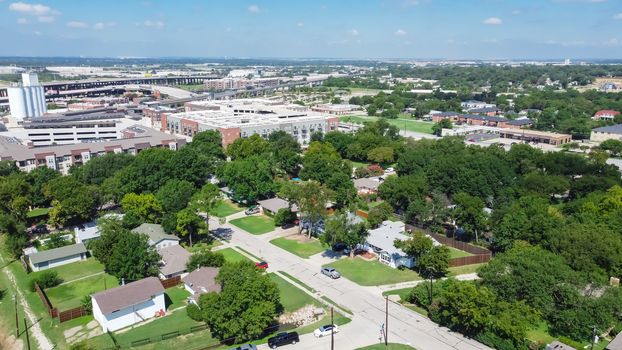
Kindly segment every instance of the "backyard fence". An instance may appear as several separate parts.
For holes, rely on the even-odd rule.
[[[434,233],[429,233],[429,235],[440,243],[469,253],[474,255],[450,259],[449,264],[450,267],[462,266],[489,262],[492,254],[490,250],[472,245],[465,242],[458,241],[453,238],[448,237]]]
[[[357,210],[356,213],[356,215],[363,218],[367,218],[368,217],[368,213],[361,210]]]
[[[49,299],[45,293],[35,281],[34,286],[35,290],[39,296],[42,302],[48,313],[52,318],[56,318],[58,315],[58,310],[52,306],[52,305]]]
[[[77,318],[84,316],[86,316],[88,313],[84,307],[80,306],[75,308],[64,311],[59,312],[58,315],[60,323],[61,323]]]
[[[80,317],[84,316],[88,314],[86,310],[81,306],[71,309],[59,312],[59,310],[53,306],[43,289],[35,282],[34,287],[48,313],[53,319],[58,318],[60,323],[61,323]]]
[[[176,276],[171,278],[165,279],[161,279],[160,281],[163,287],[166,289],[176,286],[180,284],[181,284],[181,276]]]
[[[26,262],[25,257],[23,254],[21,257],[20,255],[20,261],[27,274],[31,272],[33,272],[32,271],[28,263]]]

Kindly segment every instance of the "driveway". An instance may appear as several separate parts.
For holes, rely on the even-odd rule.
[[[321,293],[335,302],[353,312],[352,322],[342,327],[342,331],[335,337],[335,349],[354,349],[379,342],[381,326],[385,323],[385,298],[375,289],[371,289],[360,286],[344,278],[333,280],[320,274],[321,259],[303,259],[271,244],[261,235],[254,236],[226,222],[223,226],[232,230],[231,243],[259,256],[270,264],[270,270],[285,271]],[[388,338],[389,342],[408,344],[420,350],[446,350],[455,349],[464,350],[491,349],[486,346],[453,332],[402,306],[389,303]],[[301,336],[301,342],[291,349],[316,349],[323,344],[329,345],[330,339],[316,339],[311,335]],[[219,226],[216,219],[209,226],[215,228]]]

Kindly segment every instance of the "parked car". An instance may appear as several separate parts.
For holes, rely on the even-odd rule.
[[[391,173],[395,172],[395,171],[393,167],[390,167],[386,169],[385,172],[386,173]]]
[[[342,243],[337,243],[332,246],[332,250],[336,252],[342,252],[342,253],[347,255],[350,253],[350,249],[348,248],[346,244]]]
[[[326,266],[328,267],[324,267],[321,269],[321,273],[333,279],[337,279],[341,277],[340,273],[334,268],[332,267]]]
[[[245,210],[245,214],[248,215],[252,215],[258,213],[259,213],[260,209],[258,206],[252,206]]]
[[[230,350],[257,350],[257,347],[255,345],[251,344],[244,344]]]
[[[257,268],[263,269],[267,269],[269,267],[268,263],[264,261],[259,261],[261,262],[256,262],[255,265]]]
[[[268,346],[273,349],[275,349],[280,346],[292,344],[296,344],[299,340],[299,336],[297,332],[289,332],[291,333],[283,332],[285,333],[280,333],[268,339]]]
[[[331,335],[331,330],[334,334],[339,332],[337,325],[323,325],[314,331],[314,336],[319,338],[324,336]]]

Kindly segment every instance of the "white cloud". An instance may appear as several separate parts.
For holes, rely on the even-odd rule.
[[[611,38],[603,42],[603,46],[618,46],[620,43],[620,41],[616,38]]]
[[[415,6],[419,4],[419,1],[417,0],[404,0],[402,3],[402,4],[404,7],[408,7]]]
[[[483,24],[492,25],[499,25],[503,23],[502,19],[501,19],[497,17],[490,17],[482,21]]]
[[[71,21],[66,23],[66,26],[72,28],[88,28],[88,24],[84,22],[78,21]]]
[[[622,13],[617,13],[619,14],[615,14],[613,17],[613,19],[618,20],[622,20]]]
[[[359,35],[359,31],[356,29],[352,29],[348,31],[348,35],[349,34],[353,36],[357,36]]]
[[[304,25],[304,23],[302,22],[298,22],[297,25],[299,27],[303,27]]]
[[[247,10],[251,13],[256,13],[260,12],[260,9],[258,5],[252,5],[248,6]]]
[[[519,10],[513,10],[512,13],[512,15],[516,15],[514,16],[521,14],[521,11]]]
[[[159,28],[163,28],[165,24],[164,23],[163,21],[155,21],[147,20],[143,22],[143,26],[148,27]]]
[[[54,21],[56,16],[62,14],[58,11],[53,9],[48,6],[40,4],[32,4],[23,2],[14,2],[9,5],[9,10],[15,12],[21,13],[27,15],[34,16],[38,17],[38,21],[44,23],[50,23]]]
[[[106,28],[116,26],[116,22],[98,22],[94,24],[93,27],[96,30],[102,30]]]
[[[399,36],[403,36],[407,35],[407,32],[406,31],[402,29],[399,29],[394,32],[394,35]]]
[[[33,34],[37,36],[40,36],[42,33],[39,31],[34,31]]]
[[[31,22],[28,19],[24,18],[18,18],[17,21],[18,24],[27,24]]]

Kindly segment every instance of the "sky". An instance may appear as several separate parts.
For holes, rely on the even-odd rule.
[[[410,58],[471,59],[622,58],[622,0],[276,0],[254,1],[180,0],[174,1],[106,0],[18,1],[0,0],[0,56],[165,57],[327,58]]]

